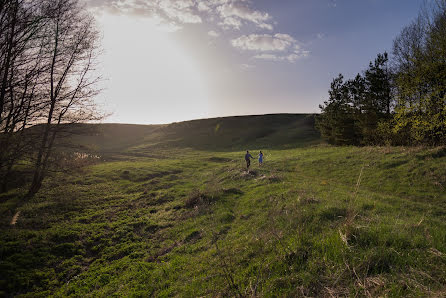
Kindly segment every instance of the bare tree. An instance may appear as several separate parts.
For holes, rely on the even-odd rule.
[[[7,0],[0,2],[0,29],[2,33],[0,37],[0,145],[0,184],[1,190],[5,190],[7,179],[12,167],[18,159],[22,158],[24,153],[29,153],[28,143],[23,132],[33,122],[33,118],[41,108],[38,94],[39,74],[43,70],[42,42],[39,34],[45,23],[45,19],[40,10],[40,0]]]
[[[47,95],[44,101],[44,113],[41,119],[45,121],[42,129],[35,161],[33,180],[29,190],[28,196],[32,196],[39,190],[50,165],[50,158],[53,153],[55,139],[63,126],[60,124],[84,122],[99,119],[99,115],[95,109],[95,105],[92,99],[98,93],[97,84],[99,78],[93,75],[99,48],[98,43],[98,34],[92,17],[80,5],[78,0],[47,0],[42,3],[44,14],[48,19],[43,36],[45,47],[45,63],[48,67],[45,72],[39,73],[44,79],[44,84],[40,87],[40,91]]]
[[[38,191],[50,165],[50,159],[54,152],[55,141],[65,123],[75,123],[98,119],[99,117],[92,99],[98,92],[96,85],[98,78],[92,75],[95,65],[98,52],[98,34],[93,19],[79,3],[79,0],[0,0],[0,158],[0,191],[4,191],[13,166],[19,161],[30,159],[34,162],[33,181],[29,191],[30,196]],[[26,129],[34,125],[33,129]]]

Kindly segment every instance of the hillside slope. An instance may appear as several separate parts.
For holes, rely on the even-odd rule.
[[[314,116],[309,114],[272,114],[268,115],[240,116],[194,120],[162,125],[103,124],[86,124],[73,126],[73,130],[79,132],[74,136],[70,136],[74,144],[81,144],[84,148],[101,153],[130,151],[135,154],[149,150],[172,148],[189,148],[201,150],[223,151],[234,150],[240,150],[251,147],[274,148],[288,148],[299,147],[320,142],[319,134],[314,127]]]

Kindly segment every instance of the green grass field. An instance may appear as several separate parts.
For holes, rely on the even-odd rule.
[[[446,296],[446,148],[334,147],[321,144],[306,115],[271,116],[223,118],[180,123],[164,126],[139,127],[138,133],[130,134],[133,126],[103,125],[103,134],[74,139],[106,157],[74,173],[51,175],[35,198],[27,202],[20,200],[25,188],[16,188],[0,196],[0,295],[29,297],[48,296],[131,296],[135,297],[164,296],[437,296]],[[262,149],[266,160],[261,168],[254,159],[250,173],[246,171],[243,158],[246,148],[255,154]]]

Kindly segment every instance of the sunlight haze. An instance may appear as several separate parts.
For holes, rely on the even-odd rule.
[[[393,38],[416,14],[424,0],[390,2],[382,0],[355,1],[351,0],[292,1],[288,0],[277,2],[262,0],[257,1],[227,0],[197,1],[188,0],[132,1],[98,0],[85,2],[96,19],[103,38],[100,74],[104,80],[98,101],[110,115],[105,121],[124,123],[167,123],[185,120],[236,115],[279,113],[317,113],[319,103],[326,99],[331,80],[340,72],[351,78],[381,52],[391,52]]]
[[[197,67],[192,59],[169,37],[169,33],[161,30],[149,19],[105,14],[97,18],[104,31],[103,45],[105,49],[103,57],[103,75],[107,78],[102,96],[111,108],[113,122],[148,123],[164,123],[187,119],[191,117],[203,118],[207,116],[208,104],[207,85],[203,74]]]

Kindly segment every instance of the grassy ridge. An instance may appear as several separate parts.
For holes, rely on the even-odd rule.
[[[210,144],[201,144],[202,149],[146,143],[146,134],[144,140],[122,150],[125,154],[109,161],[90,166],[80,173],[59,175],[50,178],[36,198],[22,206],[17,198],[19,189],[2,196],[1,216],[0,288],[4,294],[14,295],[97,296],[117,295],[122,296],[182,296],[251,295],[274,296],[386,295],[393,296],[444,295],[446,284],[446,194],[445,149],[328,147],[324,146],[265,150],[265,164],[260,169],[254,161],[251,173],[244,171],[243,151],[221,150],[213,151]],[[10,222],[16,211],[20,211],[16,224],[11,227]],[[255,151],[265,148],[255,146],[256,139],[248,149]]]
[[[106,152],[121,153],[125,151],[130,151],[135,154],[139,151],[144,153],[155,150],[174,148],[190,148],[198,150],[225,151],[241,150],[251,146],[266,148],[291,148],[313,144],[320,142],[319,135],[314,128],[314,116],[309,114],[273,114],[269,115],[241,116],[195,120],[163,125],[102,124],[92,125],[81,124],[73,127],[72,131],[77,132],[77,136],[69,136],[75,144],[80,144],[103,155]]]

